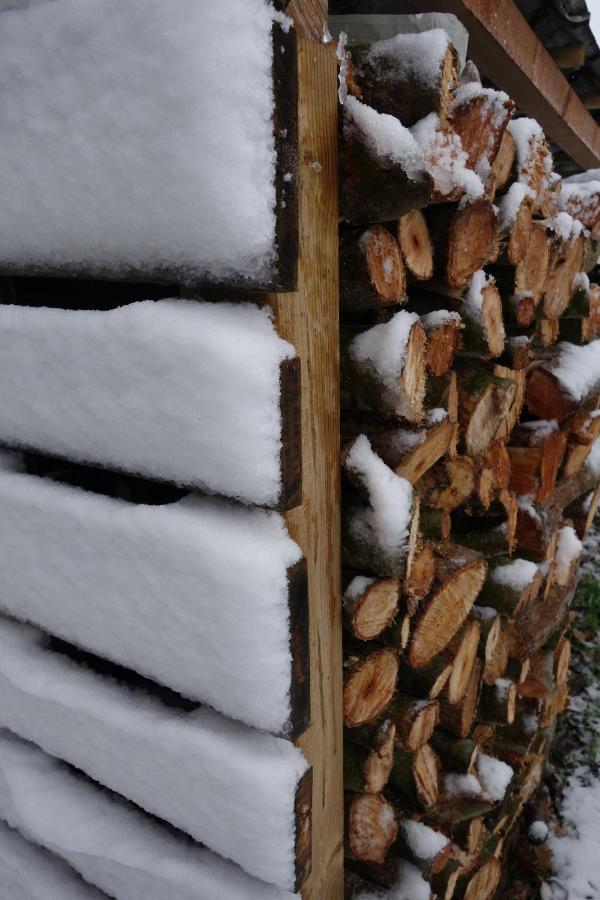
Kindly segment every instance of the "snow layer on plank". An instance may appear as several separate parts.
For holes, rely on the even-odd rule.
[[[432,860],[447,846],[448,840],[446,836],[422,823],[410,820],[404,820],[401,825],[403,831],[407,842],[413,854],[420,859],[427,861]]]
[[[0,896],[6,900],[107,900],[106,896],[87,884],[68,866],[64,862],[47,851],[24,839],[19,833],[0,821]]]
[[[61,857],[88,881],[118,900],[259,900],[288,900],[299,895],[255,879],[236,866],[209,851],[175,836],[166,828],[115,796],[106,793],[94,784],[75,775],[65,766],[31,744],[26,743],[6,732],[0,732],[0,817],[25,837]]]
[[[407,347],[412,327],[420,321],[417,314],[404,311],[399,311],[387,322],[376,325],[357,335],[350,343],[349,352],[357,366],[367,372],[371,371],[377,374],[377,378],[382,382],[391,403],[396,404],[397,415],[403,415],[403,411],[410,415],[410,410],[405,410],[403,398],[399,389],[399,380],[404,369]]]
[[[136,505],[30,475],[0,471],[0,609],[128,667],[254,726],[277,732],[285,730],[290,714],[291,656],[290,652],[287,569],[301,558],[299,547],[288,537],[282,518],[277,514],[198,497],[163,506]]]
[[[482,180],[468,165],[468,155],[463,149],[459,135],[442,127],[437,113],[431,113],[412,126],[411,132],[421,149],[433,175],[436,191],[445,196],[449,195],[458,190],[463,193],[463,202],[474,200],[484,195],[484,186]]]
[[[273,132],[272,43],[273,8],[266,0],[224,0],[209,4],[188,0],[54,0],[0,15],[0,124],[4,136],[0,149],[0,265],[127,275],[136,271],[187,280],[270,281],[275,263],[275,153]]]
[[[218,492],[258,504],[276,505],[281,491],[280,453],[281,449],[280,364],[295,355],[292,346],[277,336],[268,311],[249,304],[215,303],[169,300],[140,302],[109,311],[80,311],[0,305],[0,440],[5,443],[22,445],[85,462],[95,462]]]
[[[515,559],[505,565],[496,566],[490,573],[490,580],[495,583],[504,585],[516,591],[520,591],[530,584],[536,576],[538,570],[536,564],[530,561],[523,559]]]
[[[564,342],[559,345],[559,356],[551,371],[562,387],[576,402],[583,399],[600,384],[600,340],[596,340],[584,346],[579,346]]]
[[[348,96],[344,108],[344,133],[350,140],[354,134],[369,150],[373,158],[380,160],[384,166],[400,165],[411,180],[417,180],[427,169],[422,151],[409,130],[403,126],[397,118],[387,114],[378,113],[372,108],[362,103],[353,96]]]
[[[308,767],[299,750],[290,742],[248,729],[203,707],[189,714],[168,707],[154,697],[96,673],[47,648],[47,637],[34,629],[0,618],[0,725],[42,747],[47,753],[65,760],[149,812],[169,822],[224,857],[232,859],[252,875],[284,886],[293,883],[295,864],[295,795],[298,782]]]
[[[485,793],[495,802],[503,800],[507,789],[514,774],[514,770],[507,764],[501,760],[495,758],[480,752],[477,758],[476,766],[478,775]]]
[[[421,33],[405,34],[397,34],[390,38],[374,42],[367,57],[367,62],[376,68],[380,66],[384,67],[385,78],[392,83],[405,83],[413,80],[420,88],[427,87],[434,89],[440,84],[443,66],[450,44],[448,34],[442,28],[435,28]]]
[[[409,481],[395,474],[372,449],[368,438],[361,434],[354,442],[346,458],[345,465],[347,470],[359,478],[364,485],[369,497],[369,504],[367,508],[355,511],[350,523],[351,530],[357,538],[369,545],[381,548],[384,554],[394,556],[399,548],[407,543],[412,514],[413,489]]]

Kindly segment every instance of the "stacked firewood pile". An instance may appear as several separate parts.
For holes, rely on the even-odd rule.
[[[341,48],[341,184],[342,437],[344,478],[345,649],[344,694],[347,886],[350,897],[401,884],[407,897],[488,900],[500,890],[507,837],[538,782],[556,718],[567,704],[570,646],[566,633],[581,547],[600,498],[600,411],[600,340],[600,287],[593,282],[600,217],[600,183],[560,181],[545,136],[536,121],[517,117],[510,98],[473,80],[460,79],[456,52],[442,30]]]

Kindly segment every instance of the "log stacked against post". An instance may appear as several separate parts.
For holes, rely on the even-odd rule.
[[[488,900],[501,879],[505,840],[539,781],[554,722],[567,703],[570,647],[567,634],[582,542],[600,501],[600,286],[595,284],[600,232],[600,184],[582,177],[562,185],[540,126],[531,119],[517,118],[507,95],[458,78],[456,54],[443,30],[347,47],[341,66],[341,95],[348,94],[341,116],[341,246],[343,515],[345,670],[344,694],[347,870],[349,894],[401,884],[407,896]]]

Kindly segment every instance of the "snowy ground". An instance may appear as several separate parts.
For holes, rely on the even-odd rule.
[[[596,528],[586,539],[586,555],[578,602],[585,602],[585,607],[574,624],[573,693],[559,740],[569,749],[561,757],[561,767],[557,773],[563,782],[563,791],[558,810],[562,825],[562,833],[549,835],[548,845],[553,855],[552,865],[553,873],[541,886],[541,900],[597,900],[600,896],[600,595],[600,529]]]

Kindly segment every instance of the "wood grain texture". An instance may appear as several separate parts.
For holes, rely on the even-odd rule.
[[[512,0],[410,0],[416,11],[454,13],[469,31],[469,55],[487,76],[501,89],[508,93],[522,112],[537,119],[548,136],[584,168],[600,165],[600,129],[570,85],[550,55],[545,49]]]
[[[312,724],[297,741],[313,770],[312,829],[312,868],[302,888],[303,900],[341,900],[343,893],[342,682],[341,614],[339,439],[339,326],[337,156],[337,70],[334,46],[320,44],[326,3],[292,1],[287,10],[295,19],[298,34],[299,92],[299,140],[300,238],[297,293],[270,296],[279,334],[294,344],[302,366],[302,448],[303,478],[302,505],[285,513],[289,533],[299,544],[307,561],[310,623],[311,684]]]

